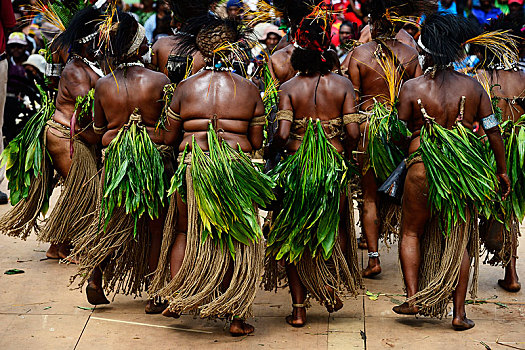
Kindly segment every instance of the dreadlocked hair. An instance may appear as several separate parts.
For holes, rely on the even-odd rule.
[[[501,16],[496,19],[489,22],[484,28],[484,32],[503,32],[509,35],[509,41],[505,42],[506,45],[511,46],[517,50],[521,44],[523,44],[525,37],[525,32],[522,32],[522,28],[525,24],[524,18],[518,14],[508,14],[510,15]],[[505,68],[510,68],[505,66],[506,63],[503,55],[495,54],[495,52],[484,46],[472,44],[469,51],[473,53],[481,53],[482,58],[480,62],[479,67],[490,70],[498,66]]]
[[[242,49],[237,46],[240,40],[249,47],[253,43],[253,39],[251,38],[249,28],[243,27],[239,21],[228,18],[224,19],[212,13],[208,13],[202,16],[191,18],[186,24],[184,32],[178,35],[179,42],[178,47],[178,54],[182,56],[190,56],[199,51],[202,55],[205,61],[209,62],[213,60],[218,61],[229,61],[234,55],[236,59],[243,60],[244,56]]]
[[[57,47],[61,49],[67,49],[71,53],[80,53],[85,43],[78,42],[79,40],[88,36],[96,32],[103,19],[102,13],[92,6],[89,6],[76,13],[69,23],[68,27],[55,39],[57,43]],[[96,41],[96,37],[92,39]]]
[[[331,37],[329,32],[330,26],[326,27],[326,22],[319,18],[310,19],[306,17],[301,23],[296,35],[296,46],[291,57],[291,63],[293,68],[301,73],[310,74],[317,73],[326,74],[331,71],[333,64],[330,59],[333,56],[325,55],[331,41]]]
[[[409,17],[417,17],[423,15],[428,15],[437,11],[437,3],[433,0],[372,0],[368,2],[368,8],[371,22],[375,30],[381,35],[390,34],[395,35],[403,26],[406,22],[414,22]]]
[[[420,39],[423,45],[427,48],[425,52],[432,57],[435,65],[440,66],[445,66],[461,59],[464,54],[463,43],[479,34],[478,29],[470,23],[468,19],[456,15],[440,13],[436,13],[427,17],[422,27]]]

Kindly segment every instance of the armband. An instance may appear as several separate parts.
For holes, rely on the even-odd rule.
[[[289,110],[281,110],[277,112],[276,116],[276,120],[279,121],[283,120],[293,122],[294,118],[293,117],[293,111]]]
[[[366,120],[366,116],[362,114],[356,113],[350,113],[352,114],[347,114],[343,115],[343,124],[346,125],[350,124],[351,123],[357,123],[359,124],[363,122],[363,119]]]
[[[494,114],[492,114],[488,116],[482,119],[481,118],[481,123],[485,131],[486,130],[487,130],[495,127],[499,125],[499,123]]]
[[[167,112],[167,117],[175,121],[182,121],[182,119],[179,114],[175,113],[171,108],[172,107],[168,107]]]
[[[52,77],[60,77],[63,70],[63,64],[60,64],[46,63],[45,72],[45,76]]]
[[[95,133],[96,134],[100,135],[104,134],[107,130],[107,126],[99,127],[95,127],[97,126],[93,125],[93,129]]]
[[[266,116],[262,115],[264,116],[255,117],[251,120],[250,124],[251,128],[253,126],[262,126],[266,125]]]

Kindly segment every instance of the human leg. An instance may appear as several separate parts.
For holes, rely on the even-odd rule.
[[[516,269],[517,252],[518,240],[518,235],[519,225],[517,230],[513,230],[511,238],[512,240],[512,256],[509,262],[505,268],[505,276],[503,280],[498,280],[498,285],[506,291],[515,293],[521,290],[521,284],[520,284]],[[513,223],[513,225],[518,225],[517,223]]]
[[[306,323],[306,308],[305,304],[306,296],[306,288],[302,283],[298,274],[297,267],[293,264],[286,264],[286,271],[292,299],[292,304],[293,310],[292,315],[286,316],[286,322],[294,327],[303,327]]]
[[[369,170],[362,178],[363,204],[363,212],[362,221],[369,255],[368,266],[363,272],[363,277],[367,278],[377,275],[381,272],[381,268],[378,253],[379,231],[380,227],[378,211],[378,205],[377,186],[373,170]]]
[[[423,164],[419,163],[414,165],[409,169],[405,183],[402,208],[403,216],[401,227],[401,237],[399,245],[400,258],[408,299],[418,292],[418,282],[419,268],[421,263],[420,238],[424,231],[425,225],[430,216],[430,212],[427,206],[427,200],[428,187]],[[417,314],[418,308],[405,302],[401,305],[394,307],[393,311],[400,314]]]
[[[467,249],[465,249],[462,260],[461,265],[458,284],[453,294],[453,316],[452,325],[455,330],[466,330],[474,327],[475,323],[471,320],[466,317],[465,302],[468,286],[470,266],[470,260]]]

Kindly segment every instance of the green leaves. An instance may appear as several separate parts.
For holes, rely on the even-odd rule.
[[[321,253],[324,259],[330,258],[337,237],[339,221],[339,205],[341,193],[346,187],[348,167],[346,162],[343,158],[328,141],[320,122],[309,121],[302,144],[295,154],[289,157],[272,170],[270,175],[275,177],[278,184],[285,192],[281,211],[274,222],[269,235],[267,254],[274,256],[277,260],[284,258],[291,263],[299,261],[305,252],[314,256]]]
[[[146,213],[152,219],[158,218],[160,210],[164,205],[166,182],[164,174],[164,166],[161,155],[151,140],[145,127],[132,121],[130,125],[125,125],[111,142],[106,150],[104,167],[105,167],[104,189],[101,214],[104,213],[104,228],[106,228],[113,214],[114,208],[124,206],[126,214],[133,215],[135,222],[134,234],[137,234],[137,221]]]
[[[257,241],[262,237],[262,232],[258,222],[258,213],[255,204],[265,206],[275,199],[273,191],[275,184],[271,177],[260,172],[240,149],[235,150],[225,142],[220,142],[210,123],[208,131],[208,137],[209,153],[204,153],[193,137],[192,143],[191,166],[191,174],[193,182],[193,188],[200,216],[204,229],[203,239],[211,239],[222,249],[226,247],[234,259],[235,257],[234,240],[247,245]],[[172,181],[171,192],[185,188],[184,179],[187,165],[182,161]],[[185,150],[182,159],[185,157],[187,150]]]
[[[6,176],[9,181],[8,186],[10,193],[10,201],[13,206],[17,204],[20,200],[27,198],[32,180],[41,173],[42,163],[47,155],[44,144],[45,137],[44,132],[47,121],[51,119],[55,111],[55,107],[49,95],[38,84],[37,86],[41,95],[41,107],[29,120],[18,136],[14,138],[4,150],[0,156],[2,166],[6,164]],[[51,190],[46,193],[43,207],[47,208]]]
[[[387,179],[405,157],[405,155],[401,148],[395,145],[394,141],[400,141],[408,136],[409,132],[405,125],[398,120],[397,115],[397,110],[394,108],[390,109],[385,105],[376,101],[372,108],[369,124],[368,138],[369,142],[368,147],[368,151],[371,165],[377,177],[381,183]]]
[[[92,87],[86,95],[82,96],[77,96],[75,104],[75,111],[77,111],[77,120],[83,122],[85,118],[88,118],[88,121],[91,121],[93,117],[94,101],[94,90]]]
[[[466,221],[466,208],[474,207],[488,218],[494,213],[491,203],[498,200],[496,190],[498,183],[494,171],[487,160],[486,148],[480,137],[476,135],[459,123],[451,130],[444,128],[431,119],[427,119],[421,131],[420,147],[418,151],[424,161],[429,187],[429,204],[433,213],[440,213],[446,226],[445,234],[448,235],[452,226],[457,224],[459,220]],[[415,153],[410,157],[415,157]]]

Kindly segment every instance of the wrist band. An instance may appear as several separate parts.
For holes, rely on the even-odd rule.
[[[377,258],[379,257],[379,253],[377,252],[368,252],[368,257],[371,258]]]
[[[182,120],[179,114],[175,113],[171,108],[172,107],[168,107],[167,112],[167,117],[175,121],[182,121]]]

